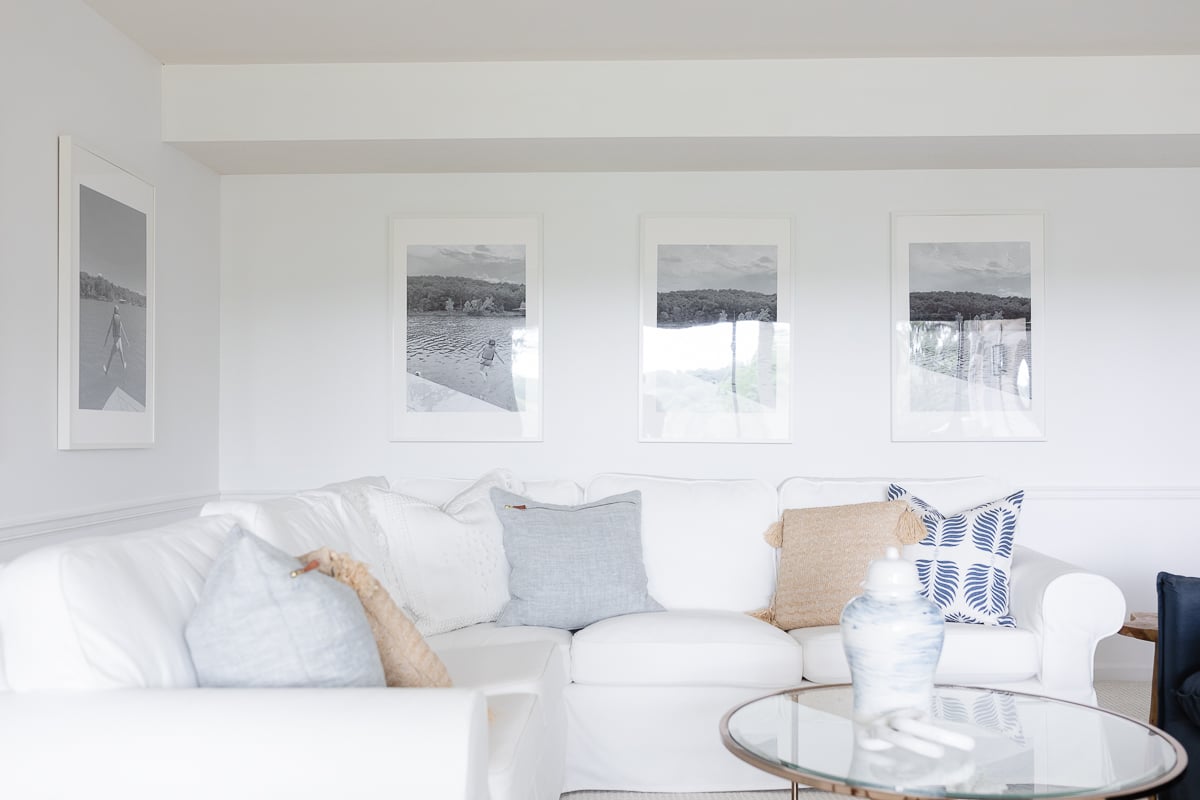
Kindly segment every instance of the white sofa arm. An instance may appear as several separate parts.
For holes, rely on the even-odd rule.
[[[1041,661],[1039,677],[1047,692],[1065,699],[1094,703],[1093,668],[1096,645],[1102,639],[1117,632],[1123,624],[1126,606],[1123,594],[1111,580],[1019,545],[1014,550],[1011,583],[1011,611],[1019,627],[1033,630],[1039,638]]]
[[[0,766],[5,796],[34,800],[70,798],[253,798],[324,799],[345,797],[428,798],[470,800],[487,798],[488,752],[485,701],[481,693],[464,689],[140,689],[84,692],[0,693]]]

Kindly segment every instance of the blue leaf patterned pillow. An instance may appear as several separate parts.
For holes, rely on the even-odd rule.
[[[897,484],[888,487],[888,500],[906,500],[912,510],[922,518],[927,534],[920,543],[906,547],[905,555],[915,562],[926,596],[939,605],[948,621],[1014,627],[1015,623],[1009,612],[1009,593],[1013,541],[1024,496],[1021,491],[948,517]]]

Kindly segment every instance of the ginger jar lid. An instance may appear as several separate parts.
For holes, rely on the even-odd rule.
[[[899,549],[892,547],[888,547],[884,558],[872,561],[868,567],[867,576],[863,586],[866,593],[874,595],[909,595],[920,592],[922,588],[917,572],[915,564],[900,557]]]

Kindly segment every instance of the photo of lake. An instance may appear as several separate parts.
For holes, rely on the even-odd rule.
[[[408,333],[407,372],[413,376],[485,402],[487,406],[469,407],[476,411],[518,411],[511,366],[513,362],[513,331],[524,332],[525,316],[495,316],[415,315],[408,316]],[[495,340],[496,356],[491,367],[481,367],[479,353],[489,340]],[[413,400],[426,394],[410,388],[410,410],[432,410],[414,406]]]
[[[778,249],[775,245],[722,245],[660,244],[657,249],[657,300],[656,329],[644,333],[643,370],[654,378],[656,410],[660,412],[685,411],[704,413],[759,413],[776,409],[777,376],[775,329],[777,317]]]
[[[910,407],[913,411],[966,412],[1003,403],[1006,394],[1026,409],[1032,406],[1032,288],[1030,242],[1024,241],[1007,242],[953,242],[913,243],[909,245],[909,319]]]
[[[407,287],[406,360],[407,410],[418,412],[515,412],[524,410],[523,387],[513,368],[526,355],[525,245],[408,245],[407,250]]]

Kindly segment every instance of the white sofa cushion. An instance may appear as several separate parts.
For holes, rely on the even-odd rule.
[[[766,483],[756,480],[689,480],[630,475],[608,474],[595,477],[586,490],[589,501],[638,489],[642,494],[642,543],[650,595],[667,609],[715,609],[743,612],[767,607],[775,589],[775,551],[763,539],[763,533],[778,517],[777,492]]]
[[[573,635],[568,631],[558,629],[532,626],[502,627],[491,621],[428,637],[427,642],[444,660],[448,651],[465,650],[477,651],[481,647],[533,642],[548,642],[552,644],[561,663],[562,674],[570,675],[570,646]]]
[[[1037,637],[1031,630],[977,625],[964,623],[946,623],[944,643],[936,674],[937,683],[983,684],[1018,681],[1034,677],[1038,672],[1040,660]],[[804,652],[804,679],[818,683],[842,683],[850,681],[850,672],[846,660],[839,626],[822,626],[791,631],[790,635],[801,644]]]
[[[838,479],[795,477],[784,481],[779,488],[779,512],[788,509],[842,505],[886,500],[888,487],[892,483],[897,483],[935,507],[944,514],[951,515],[1007,495],[1017,488],[999,479],[988,477],[976,477],[937,479]]]
[[[7,675],[10,686],[17,691],[37,690],[195,687],[195,673],[184,637],[184,627],[195,606],[210,567],[236,520],[225,515],[193,519],[131,534],[83,539],[30,551],[6,565],[0,587],[0,629],[4,629]]]
[[[476,479],[436,478],[400,478],[391,483],[392,490],[439,505],[443,504],[472,485]],[[524,481],[524,495],[538,502],[565,505],[577,505],[583,501],[584,495],[582,488],[574,482],[569,480]]]
[[[572,645],[572,682],[589,685],[731,686],[776,688],[800,683],[803,671],[803,652],[785,632],[743,613],[724,611],[680,610],[629,615],[601,621],[576,633]]]
[[[474,647],[452,648],[439,651],[455,688],[475,688],[487,695],[519,693],[527,693],[549,698],[556,704],[564,686],[569,682],[569,675],[554,645],[546,640]]]
[[[407,604],[405,590],[395,571],[390,568],[388,544],[371,513],[356,497],[385,484],[381,479],[366,478],[263,501],[226,500],[210,502],[201,509],[201,516],[228,514],[236,517],[241,527],[291,555],[298,555],[327,547],[371,566],[373,574],[401,607]]]

